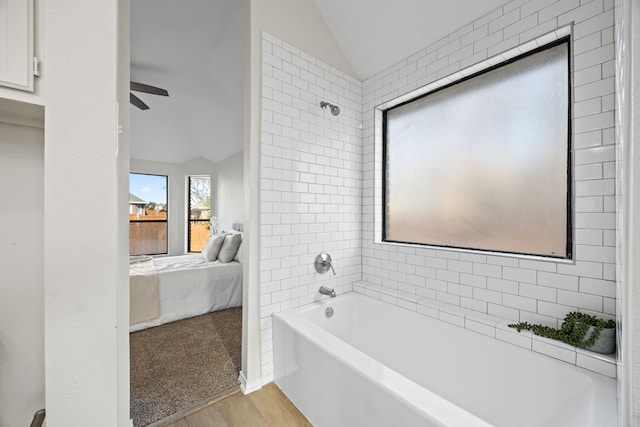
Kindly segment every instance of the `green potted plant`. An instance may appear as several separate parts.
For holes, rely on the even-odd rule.
[[[527,322],[521,322],[507,325],[510,327],[515,328],[520,332],[522,330],[529,330],[537,335],[561,341],[573,346],[597,352],[606,354],[615,352],[616,341],[615,338],[615,328],[616,324],[614,320],[606,320],[595,317],[585,313],[575,312],[570,312],[566,316],[560,329],[558,329],[538,324],[531,324]]]

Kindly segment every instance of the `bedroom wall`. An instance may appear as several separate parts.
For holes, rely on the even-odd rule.
[[[556,326],[567,312],[577,309],[605,316],[615,316],[615,249],[616,231],[615,208],[614,77],[615,67],[613,1],[594,0],[581,2],[570,0],[532,2],[514,1],[464,27],[373,77],[363,82],[364,135],[363,280],[390,290],[433,299],[451,305],[508,319],[535,322]],[[374,131],[373,108],[377,105],[551,31],[573,22],[573,132],[575,195],[575,264],[401,246],[374,244]]]
[[[233,223],[243,223],[244,207],[243,178],[244,151],[241,151],[215,164],[215,173],[212,177],[213,184],[215,185],[213,201],[213,215],[218,218],[220,225],[220,229],[226,231],[231,230]]]
[[[35,411],[44,407],[44,279],[43,274],[44,256],[43,243],[44,221],[44,133],[42,127],[24,126],[0,122],[0,198],[3,202],[0,213],[0,268],[2,275],[0,285],[0,426],[28,425]]]
[[[361,214],[362,196],[361,82],[270,34],[263,33],[262,48],[262,105],[260,175],[260,303],[263,383],[273,379],[271,314],[320,299],[319,286],[325,285],[335,289],[338,294],[352,291],[352,283],[361,278]],[[313,261],[319,252],[328,252],[332,257],[336,275],[328,274],[320,275],[314,270]],[[337,104],[342,111],[337,117],[319,107],[322,100]]]
[[[182,163],[171,163],[137,159],[130,159],[130,172],[164,175],[168,176],[168,202],[169,206],[168,215],[169,220],[168,231],[168,245],[169,255],[177,255],[184,254],[186,249],[186,211],[187,207],[186,203],[187,179],[188,175],[208,175],[213,178],[216,173],[216,166],[211,162],[203,158],[199,158]],[[139,193],[137,196],[142,197]]]

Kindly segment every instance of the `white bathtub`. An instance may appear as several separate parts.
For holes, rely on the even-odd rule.
[[[415,313],[356,293],[350,293],[273,316],[275,382],[310,421],[317,427],[405,426],[504,426],[613,427],[617,425],[615,380],[582,369],[486,336]],[[334,309],[331,319],[325,316],[327,306]]]

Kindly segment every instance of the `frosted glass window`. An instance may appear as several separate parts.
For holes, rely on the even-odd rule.
[[[515,59],[461,81],[384,111],[384,240],[389,241],[566,258],[571,258],[571,241],[569,53],[568,40]]]

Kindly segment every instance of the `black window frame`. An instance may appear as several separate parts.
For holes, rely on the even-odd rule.
[[[198,179],[202,179],[206,175],[188,175],[187,188],[188,193],[187,198],[187,252],[192,253],[201,253],[202,250],[198,251],[192,250],[192,240],[191,238],[192,234],[191,232],[192,222],[204,222],[209,223],[211,218],[205,219],[191,219],[191,181],[193,178]],[[210,188],[209,197],[211,201],[211,176],[206,176],[209,180],[210,184]]]
[[[166,219],[162,220],[135,220],[129,219],[130,228],[132,223],[165,223],[166,234],[165,245],[166,250],[164,252],[137,254],[135,255],[146,255],[150,256],[157,255],[167,255],[169,252],[169,213],[168,208],[169,200],[168,195],[169,181],[169,177],[168,175],[140,172],[134,172],[130,171],[129,174],[154,176],[163,177],[165,178],[166,185],[165,192],[165,197]],[[128,239],[131,240],[131,232]]]
[[[381,243],[404,244],[432,248],[468,250],[474,252],[529,256],[548,259],[572,261],[574,257],[573,202],[573,138],[572,120],[573,108],[572,72],[573,68],[572,42],[571,35],[566,35],[544,45],[508,59],[432,90],[381,110],[382,116],[382,172],[382,214],[382,228]],[[388,135],[387,114],[390,111],[451,87],[535,54],[560,45],[567,43],[567,74],[568,78],[567,133],[567,146],[566,221],[566,252],[561,256],[546,255],[536,253],[514,252],[491,249],[433,244],[405,241],[387,239],[387,220],[388,216],[387,207],[388,148],[387,135]]]

